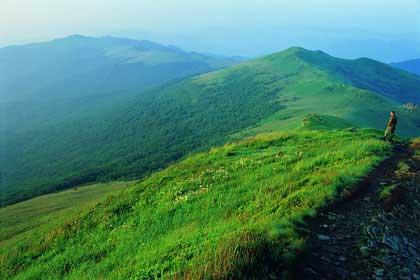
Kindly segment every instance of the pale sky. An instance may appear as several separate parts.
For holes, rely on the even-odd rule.
[[[390,50],[420,42],[420,0],[264,0],[108,0],[0,0],[0,46],[48,40],[73,34],[79,34],[99,36],[109,34],[134,37],[138,39],[154,39],[166,44],[176,44],[186,49],[232,55],[255,56],[293,45],[298,45],[315,48],[319,47],[339,51],[351,41],[360,44],[385,44]],[[416,51],[419,47],[412,45],[411,51]]]

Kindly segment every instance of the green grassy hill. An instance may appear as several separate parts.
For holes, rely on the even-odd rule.
[[[135,182],[114,182],[110,183],[101,183],[87,186],[83,186],[73,189],[41,196],[19,203],[2,208],[0,208],[0,251],[5,248],[9,248],[14,246],[18,243],[27,240],[39,238],[48,231],[57,227],[84,209],[89,209],[105,198],[109,195],[117,193],[126,187],[131,185]]]
[[[404,71],[400,71],[386,64],[367,58],[362,58],[354,60],[349,60],[332,57],[322,52],[309,52],[297,49],[297,55],[305,61],[318,68],[323,70],[333,77],[358,88],[364,89],[381,94],[401,102],[409,102],[420,103],[419,85],[420,81],[420,77]]]
[[[354,128],[354,125],[339,118],[327,115],[319,114],[309,114],[303,119],[302,124],[302,129],[307,130],[330,130],[345,129]]]
[[[77,119],[24,132],[17,135],[3,137],[0,152],[2,203],[6,204],[49,191],[63,189],[79,184],[99,180],[111,180],[123,178],[138,178],[163,167],[191,153],[247,136],[269,131],[294,130],[300,127],[303,118],[309,114],[327,114],[359,127],[384,129],[390,110],[396,111],[399,118],[397,133],[403,136],[420,135],[420,114],[416,111],[405,110],[402,103],[408,101],[416,102],[420,93],[420,78],[372,60],[345,60],[331,57],[321,52],[314,52],[298,48],[292,48],[282,52],[217,71],[193,77],[140,94],[128,97],[99,108],[94,106]]]
[[[189,157],[175,165],[154,174],[119,194],[110,198],[40,238],[35,238],[7,248],[0,257],[0,278],[7,279],[220,279],[251,277],[262,278],[279,277],[296,254],[303,249],[304,244],[301,234],[304,218],[315,214],[317,210],[348,191],[390,153],[390,145],[379,139],[379,135],[369,130],[315,131],[307,130],[299,132],[264,134]]]

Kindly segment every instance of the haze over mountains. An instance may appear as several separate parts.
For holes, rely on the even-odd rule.
[[[75,94],[82,92],[86,95],[86,89],[91,94],[103,94],[117,90],[121,91],[133,89],[139,90],[162,83],[169,80],[229,65],[232,61],[228,59],[218,58],[191,52],[187,52],[172,46],[164,46],[148,41],[139,41],[130,39],[111,37],[96,38],[79,35],[75,35],[48,42],[19,46],[0,48],[1,70],[8,74],[2,76],[0,86],[1,97],[14,100],[38,97],[49,97],[48,95],[59,96],[71,92]],[[58,90],[62,93],[51,94],[50,90]],[[4,92],[12,90],[17,93],[11,95]],[[22,79],[29,79],[23,84]]]
[[[311,49],[320,49],[334,56],[352,59],[360,57],[368,57],[386,63],[405,60],[411,58],[420,57],[419,42],[416,33],[404,34],[402,38],[386,34],[372,32],[368,30],[356,28],[341,28],[332,26],[324,27],[317,26],[313,21],[310,26],[290,25],[272,27],[265,25],[241,26],[229,28],[225,26],[208,28],[191,34],[184,34],[182,29],[170,32],[150,32],[138,30],[124,30],[114,33],[119,36],[134,38],[146,38],[153,41],[166,42],[188,49],[199,50],[205,49],[211,52],[229,55],[242,55],[248,57],[256,57],[272,53],[290,46],[295,45]],[[257,41],[251,34],[259,34]]]
[[[246,280],[405,279],[420,277],[420,83],[420,0],[385,1],[381,0],[209,1],[59,0],[1,0],[0,11],[0,280],[158,279],[215,280],[242,279]]]
[[[145,91],[145,89],[185,76],[232,64],[234,60],[217,58],[187,53],[171,47],[163,47],[153,43],[111,38],[95,39],[78,36],[52,42],[42,53],[44,58],[50,52],[55,58],[45,64],[38,54],[38,45],[1,49],[11,57],[27,57],[23,61],[33,60],[27,65],[41,65],[50,72],[31,77],[31,66],[27,71],[21,62],[19,70],[10,71],[8,90],[1,91],[7,106],[6,117],[1,129],[6,132],[0,152],[2,203],[7,204],[39,194],[98,180],[110,180],[122,178],[138,178],[167,165],[192,152],[209,148],[243,136],[271,130],[297,130],[308,114],[328,114],[354,126],[383,129],[390,110],[395,110],[401,118],[398,134],[407,136],[420,134],[420,113],[404,109],[406,102],[420,103],[420,77],[370,59],[346,60],[332,57],[322,52],[295,48],[213,72],[195,76]],[[71,75],[59,76],[54,66],[63,64]],[[73,59],[68,64],[69,52],[80,59]],[[156,71],[151,80],[144,73]],[[13,68],[13,61],[6,60],[8,67]],[[66,96],[67,100],[61,102],[57,96]]]
[[[169,81],[195,74],[205,72],[235,63],[234,59],[210,56],[192,52],[187,52],[172,46],[164,46],[148,41],[138,41],[124,38],[108,37],[96,38],[77,35],[48,42],[0,48],[0,96],[1,100],[0,108],[6,118],[0,127],[0,131],[11,133],[16,129],[20,130],[24,127],[32,128],[35,124],[56,123],[64,118],[75,116],[79,113],[118,98],[130,91],[134,90],[138,93],[154,86],[161,85]]]
[[[420,59],[411,59],[413,60],[409,60],[390,64],[392,65],[399,68],[409,72],[411,72],[415,74],[420,75]]]

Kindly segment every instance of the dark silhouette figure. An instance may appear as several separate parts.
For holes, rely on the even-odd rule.
[[[396,115],[394,111],[391,111],[389,120],[387,124],[387,128],[386,128],[384,136],[384,140],[388,140],[388,141],[392,142],[397,123],[397,119]]]

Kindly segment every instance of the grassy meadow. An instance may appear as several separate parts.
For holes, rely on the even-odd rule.
[[[0,279],[180,279],[217,279],[249,277],[280,277],[285,268],[304,247],[304,239],[300,231],[304,228],[304,218],[315,214],[317,210],[343,194],[344,190],[351,188],[385,158],[390,155],[390,145],[380,140],[378,134],[371,130],[346,130],[318,131],[303,130],[298,132],[263,134],[202,153],[189,156],[184,160],[150,176],[69,220],[63,225],[47,233],[41,238],[25,239],[15,246],[6,248],[0,256]]]
[[[0,253],[3,248],[12,247],[21,241],[29,239],[41,238],[42,234],[62,224],[76,214],[95,205],[102,200],[108,195],[113,194],[134,183],[132,182],[114,182],[110,183],[98,184],[84,186],[61,192],[45,195],[12,205],[0,209]]]

